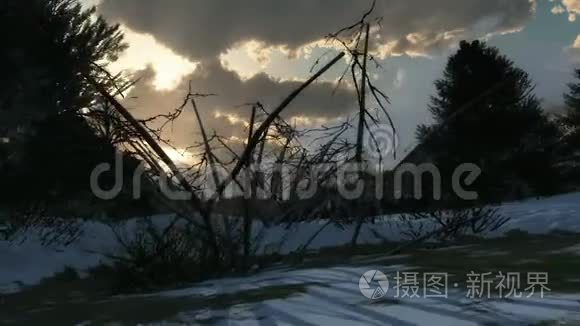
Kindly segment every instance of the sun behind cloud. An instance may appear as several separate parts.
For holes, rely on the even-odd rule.
[[[191,74],[195,69],[197,64],[184,57],[177,54],[167,47],[160,43],[152,36],[148,34],[138,33],[122,25],[122,29],[125,35],[125,39],[129,46],[125,53],[115,62],[110,65],[110,69],[115,72],[124,71],[139,71],[151,66],[156,75],[153,81],[154,88],[159,91],[176,89],[183,77]]]

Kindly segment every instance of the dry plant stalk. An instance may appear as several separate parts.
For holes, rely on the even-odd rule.
[[[145,127],[141,122],[134,118],[124,106],[100,83],[90,76],[85,76],[105,100],[128,124],[130,128],[134,131],[133,136],[137,139],[130,142],[149,164],[159,173],[164,173],[154,157],[150,155],[149,151],[167,166],[182,188],[191,194],[191,212],[199,214],[203,218],[204,229],[207,234],[207,239],[217,263],[222,253],[218,243],[218,235],[215,231],[211,217],[216,202],[221,196],[226,187],[232,182],[237,182],[238,177],[243,168],[250,165],[252,156],[257,147],[264,142],[267,131],[285,109],[309,86],[344,57],[345,53],[341,52],[333,59],[282,101],[266,118],[260,125],[254,133],[253,128],[253,122],[248,137],[248,142],[241,155],[236,157],[234,167],[225,180],[220,180],[215,170],[217,160],[213,153],[195,101],[191,96],[191,91],[188,95],[202,131],[203,142],[214,181],[218,186],[215,195],[206,202],[199,197],[196,190],[175,163],[162,148],[158,141],[152,135],[152,130]],[[251,220],[248,213],[244,225],[244,250],[246,257],[249,253],[250,247],[249,243],[250,239]],[[195,216],[189,216],[182,211],[178,211],[178,215],[183,215],[191,222],[195,222]],[[178,118],[180,111],[168,117],[171,119]],[[255,116],[256,109],[254,106],[253,115]],[[160,139],[159,135],[155,136]]]

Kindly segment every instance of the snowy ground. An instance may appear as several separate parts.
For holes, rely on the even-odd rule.
[[[98,253],[115,251],[118,247],[109,227],[99,223],[86,223],[83,227],[83,235],[72,245],[65,248],[52,247],[46,248],[40,245],[39,241],[32,236],[22,243],[15,241],[17,244],[0,241],[0,292],[16,289],[19,284],[35,284],[45,277],[50,276],[68,266],[82,270],[96,265],[104,258]],[[512,229],[520,229],[533,233],[545,233],[555,230],[562,230],[580,232],[580,192],[544,199],[510,203],[501,206],[501,214],[511,217],[511,221],[501,229],[501,233]],[[302,223],[294,225],[289,229],[283,226],[278,226],[268,229],[261,250],[275,250],[284,253],[294,251],[306,242],[326,221],[320,221],[316,223]],[[361,231],[360,243],[376,243],[380,242],[371,229],[388,239],[396,241],[401,239],[400,228],[392,218],[381,218],[371,225],[365,225]],[[330,225],[314,240],[310,247],[314,249],[348,244],[352,236],[353,227],[340,228]],[[255,233],[262,230],[261,225],[255,225]]]
[[[507,300],[485,300],[476,305],[460,290],[451,290],[447,298],[430,299],[421,297],[417,298],[401,298],[396,296],[394,290],[390,291],[387,296],[375,302],[371,302],[362,295],[358,287],[360,276],[372,266],[352,268],[338,267],[332,268],[266,273],[255,277],[240,279],[231,279],[199,286],[195,288],[156,294],[162,297],[172,297],[209,296],[291,284],[316,284],[307,286],[304,292],[288,298],[271,300],[247,304],[238,304],[222,310],[203,309],[181,312],[171,319],[172,322],[187,323],[212,323],[216,325],[410,325],[528,325],[540,322],[556,321],[580,321],[580,296],[564,295],[550,295],[544,298],[536,297]],[[405,266],[382,267],[381,271],[391,274],[405,270]]]
[[[355,267],[351,266],[301,270],[272,270],[249,278],[229,279],[203,283],[193,288],[151,295],[157,300],[177,299],[181,302],[193,302],[163,320],[178,322],[238,325],[320,325],[324,324],[349,325],[425,325],[475,325],[479,324],[522,325],[544,321],[580,321],[580,295],[551,293],[547,298],[521,299],[507,301],[491,300],[475,305],[459,290],[451,288],[448,299],[393,299],[371,304],[360,292],[358,286],[361,275],[372,268],[386,272],[401,271],[410,266],[391,264],[374,266],[371,258],[363,257]],[[107,226],[97,223],[85,223],[83,235],[71,246],[64,248],[44,248],[33,236],[19,244],[0,242],[0,293],[16,292],[25,286],[35,284],[68,266],[81,270],[97,265],[104,258],[99,252],[111,252],[117,248],[115,238]],[[500,213],[511,218],[511,222],[501,230],[519,229],[540,234],[556,230],[580,232],[580,193],[506,204],[500,207]],[[267,231],[262,249],[280,248],[282,252],[291,252],[301,245],[325,223],[300,223],[287,230],[283,227],[275,227]],[[386,239],[399,240],[400,227],[390,219],[385,218],[363,228],[360,239],[362,243],[379,243],[379,239],[370,231],[370,227]],[[352,228],[341,229],[329,225],[312,244],[312,249],[347,244],[352,236]],[[222,295],[227,295],[229,301],[233,298],[251,296],[249,300],[232,301],[225,307],[215,303],[211,309],[199,304],[208,298],[219,301]],[[490,251],[470,250],[470,254],[479,257],[500,257],[506,253],[500,249]],[[578,254],[578,246],[572,243],[568,247],[556,249],[553,253]],[[533,262],[533,258],[522,259],[522,264]],[[127,300],[127,298],[116,298],[110,300]],[[256,232],[262,228],[256,224]],[[260,300],[251,299],[252,294]],[[277,298],[281,290],[284,294]]]
[[[367,263],[356,266],[337,266],[325,268],[293,269],[274,269],[249,277],[229,278],[205,282],[189,288],[143,295],[121,296],[92,300],[77,295],[59,303],[52,298],[45,298],[23,310],[11,311],[11,296],[6,296],[6,318],[0,308],[0,324],[28,324],[91,325],[109,324],[114,321],[119,325],[253,325],[442,325],[571,325],[580,320],[580,295],[546,292],[543,298],[539,296],[503,299],[466,299],[466,289],[449,284],[448,296],[444,298],[425,298],[421,290],[418,297],[409,298],[397,293],[393,282],[388,286],[386,296],[374,302],[364,297],[359,288],[361,276],[368,271],[375,269],[387,274],[391,282],[397,272],[411,271],[414,267],[397,263],[406,258],[396,256],[389,265]],[[358,261],[363,262],[372,261],[369,257],[359,256]]]

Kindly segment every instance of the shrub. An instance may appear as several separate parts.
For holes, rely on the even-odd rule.
[[[124,249],[121,255],[106,255],[111,261],[110,266],[102,266],[98,269],[93,270],[93,275],[102,277],[106,274],[112,279],[113,290],[117,292],[139,292],[174,286],[185,283],[199,281],[214,275],[220,270],[215,267],[216,259],[208,254],[210,252],[205,242],[197,234],[187,227],[177,226],[173,223],[164,230],[159,230],[151,222],[148,221],[137,226],[130,239],[124,239],[116,232],[118,239]]]
[[[498,230],[509,221],[509,218],[499,214],[498,210],[494,208],[480,207],[482,208],[466,208],[442,210],[431,211],[433,212],[405,214],[400,217],[403,227],[402,234],[406,237],[412,240],[421,239],[427,235],[432,234],[427,240],[434,238],[440,241],[456,240],[470,236],[480,235]]]

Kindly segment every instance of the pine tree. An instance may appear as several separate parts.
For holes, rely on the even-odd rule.
[[[576,148],[580,147],[580,69],[575,69],[575,77],[577,81],[568,85],[569,89],[568,93],[564,95],[565,102],[568,107],[568,109],[561,122],[566,130],[567,135],[566,139],[569,144]]]
[[[48,115],[55,114],[65,111],[78,111],[91,105],[97,96],[84,77],[97,76],[103,73],[95,64],[103,64],[115,60],[126,46],[123,42],[123,36],[118,25],[110,25],[101,17],[95,16],[95,8],[84,10],[77,0],[3,0],[0,4],[0,28],[2,39],[2,51],[0,51],[0,68],[2,72],[0,80],[0,128],[7,129],[25,126],[33,121],[42,119]]]
[[[100,121],[87,121],[87,109],[96,110],[101,107],[100,96],[86,78],[88,76],[110,88],[103,68],[115,60],[126,47],[118,25],[110,25],[101,17],[96,16],[95,8],[84,10],[77,0],[2,0],[0,4],[0,29],[3,41],[0,53],[0,137],[10,140],[8,144],[0,144],[0,179],[3,184],[0,206],[27,206],[31,203],[55,204],[60,205],[70,200],[86,200],[91,197],[89,178],[92,171],[99,163],[114,163],[116,150],[110,139],[96,131],[95,125]],[[126,155],[124,168],[134,171],[140,163]],[[104,183],[112,183],[112,177],[108,178]]]
[[[548,168],[550,164],[545,149],[557,136],[557,130],[540,108],[540,103],[533,93],[534,86],[527,73],[516,67],[512,61],[500,54],[498,49],[479,41],[467,42],[462,40],[458,52],[450,57],[446,66],[443,77],[435,82],[437,94],[432,97],[429,109],[436,123],[430,126],[418,126],[417,137],[423,144],[423,148],[437,165],[444,175],[450,178],[453,170],[462,163],[475,163],[484,171],[476,186],[482,197],[490,199],[502,199],[520,179],[525,179],[528,186],[539,187],[546,180],[542,175],[541,180],[531,180],[537,177],[524,169],[529,166]]]
[[[577,117],[580,116],[580,68],[575,70],[575,78],[578,80],[574,83],[569,83],[569,93],[565,95],[565,100],[566,104],[570,107],[571,111],[577,115]],[[580,125],[580,118],[577,119]]]

